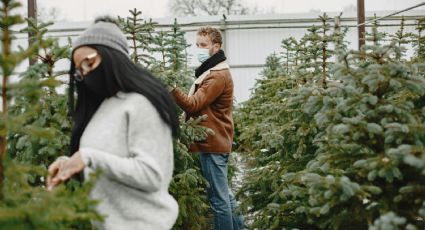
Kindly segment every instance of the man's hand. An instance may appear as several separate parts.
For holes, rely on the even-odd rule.
[[[178,86],[167,86],[168,91],[171,92]]]
[[[168,75],[168,81],[167,88],[169,92],[172,92],[177,86],[177,81],[178,83],[177,76],[174,74],[170,74],[172,75]]]
[[[73,175],[83,170],[85,166],[83,161],[82,160],[80,152],[78,150],[72,157],[68,159],[58,158],[55,162],[50,165],[48,170],[49,174],[47,180],[47,187],[50,192],[54,187],[67,180]]]

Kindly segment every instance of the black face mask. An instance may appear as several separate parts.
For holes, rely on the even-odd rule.
[[[108,85],[107,80],[108,82],[106,71],[105,71],[103,63],[101,63],[101,64],[87,74],[84,78],[82,82],[87,88],[89,90],[97,96],[104,98],[110,97],[112,96],[108,89]]]

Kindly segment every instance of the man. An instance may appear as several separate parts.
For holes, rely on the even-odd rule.
[[[187,96],[180,88],[176,87],[171,91],[175,98],[177,104],[186,112],[187,118],[195,118],[205,114],[209,118],[201,124],[213,130],[215,135],[209,135],[205,141],[197,142],[191,147],[191,151],[200,153],[201,168],[204,176],[209,183],[208,192],[208,196],[214,215],[214,225],[216,230],[224,230],[241,229],[243,226],[243,217],[235,215],[235,211],[237,207],[236,201],[228,186],[227,171],[227,164],[233,141],[233,120],[232,116],[233,96],[233,83],[228,64],[224,53],[221,49],[222,43],[222,37],[220,33],[217,29],[209,27],[203,27],[198,30],[197,35],[196,43],[198,51],[197,56],[198,60],[202,63],[195,71],[196,79]]]

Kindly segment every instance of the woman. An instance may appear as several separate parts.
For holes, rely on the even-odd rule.
[[[125,229],[171,229],[177,217],[178,207],[176,201],[168,192],[173,170],[173,153],[172,136],[178,134],[178,120],[173,100],[162,84],[148,72],[135,65],[129,58],[126,38],[117,25],[109,19],[99,19],[80,36],[73,45],[70,75],[71,85],[70,95],[71,107],[73,112],[73,82],[76,81],[77,93],[77,105],[73,114],[74,124],[70,147],[72,158],[61,157],[49,166],[48,189],[51,189],[83,170],[85,177],[98,168],[103,172],[91,193],[91,198],[102,201],[97,207],[100,213],[106,216],[104,223],[94,223],[97,228],[110,230]]]

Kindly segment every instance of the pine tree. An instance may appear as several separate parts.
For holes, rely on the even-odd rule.
[[[186,48],[191,46],[187,42],[184,37],[185,33],[181,30],[180,26],[177,22],[177,18],[176,20],[175,18],[171,33],[169,33],[169,38],[167,42],[165,44],[169,47],[169,51],[166,54],[166,61],[168,57],[168,62],[170,63],[170,67],[173,71],[177,72],[179,70],[183,69],[187,69],[187,64],[188,62],[187,57],[188,55],[186,51]]]
[[[377,18],[375,13],[374,19],[375,17],[375,20],[372,25],[371,30],[370,32],[366,32],[365,37],[365,46],[362,47],[362,56],[364,57],[367,55],[366,52],[369,51],[377,55],[378,51],[379,50],[375,50],[386,44],[388,44],[388,33],[379,31],[379,27],[380,25],[378,20],[376,20]],[[359,60],[362,61],[363,59]]]
[[[299,65],[296,66],[296,73],[299,78],[301,83],[304,84],[311,81],[313,77],[317,75],[316,73],[320,72],[319,62],[315,61],[320,58],[320,53],[321,49],[320,45],[321,41],[319,34],[318,36],[319,31],[319,27],[314,25],[308,29],[308,33],[302,37],[298,45],[297,50],[299,50]]]
[[[297,66],[298,62],[298,55],[296,47],[297,47],[298,43],[298,42],[295,38],[291,37],[290,38],[282,40],[281,46],[283,50],[282,52],[283,66],[287,76],[288,75],[293,74],[293,68],[291,67]]]
[[[406,44],[407,46],[410,42],[411,44],[411,39],[415,36],[411,33],[409,33],[405,32],[405,19],[403,16],[400,22],[400,27],[398,31],[393,35],[389,35],[391,41],[396,43],[398,49],[400,49],[399,53],[398,51],[397,54],[396,59],[399,61],[404,61],[406,60],[401,60],[402,57],[405,56],[407,49]]]
[[[248,159],[251,168],[238,195],[243,199],[242,207],[248,216],[252,217],[252,228],[278,228],[283,226],[296,228],[309,229],[315,228],[312,224],[306,222],[307,215],[301,211],[293,212],[296,208],[305,204],[308,192],[305,187],[298,187],[298,197],[287,203],[283,198],[284,193],[276,191],[286,190],[289,183],[295,188],[299,183],[296,178],[286,178],[288,182],[282,183],[282,178],[305,168],[307,163],[313,158],[316,148],[313,144],[314,137],[319,132],[313,116],[305,111],[304,104],[311,103],[307,99],[313,95],[319,96],[324,92],[331,79],[329,72],[333,64],[330,60],[335,51],[330,49],[331,45],[344,50],[347,44],[340,38],[345,35],[346,30],[341,31],[338,24],[331,33],[328,15],[325,14],[319,18],[323,25],[310,27],[307,33],[299,42],[292,38],[282,40],[283,54],[281,58],[273,55],[267,58],[266,67],[262,74],[263,78],[257,82],[254,93],[249,101],[243,104],[237,111],[235,115],[235,121],[239,145],[239,151],[250,153]]]
[[[247,153],[250,167],[240,194],[243,199],[243,208],[252,222],[251,228],[281,229],[286,228],[313,229],[423,229],[425,212],[423,187],[425,160],[423,144],[425,135],[423,124],[425,116],[422,109],[425,90],[423,64],[419,62],[405,62],[402,41],[403,36],[394,35],[393,40],[386,40],[386,34],[379,32],[377,23],[367,37],[368,44],[360,51],[346,51],[340,29],[336,28],[336,37],[330,40],[338,50],[334,51],[336,62],[327,71],[328,79],[325,85],[314,79],[323,79],[324,64],[311,61],[325,56],[317,50],[324,45],[316,35],[319,28],[312,28],[293,49],[300,50],[299,63],[295,68],[294,76],[303,80],[291,88],[285,83],[295,78],[286,76],[288,68],[276,76],[276,58],[268,58],[265,77],[257,82],[253,96],[235,114],[238,133],[239,149]],[[282,66],[286,67],[288,62],[284,59]],[[291,50],[290,45],[285,45],[285,49]]]
[[[152,42],[152,35],[156,23],[152,22],[152,18],[148,21],[140,17],[143,13],[135,8],[129,11],[131,15],[125,18],[118,17],[118,21],[124,31],[127,35],[127,38],[130,42],[131,53],[131,57],[134,63],[138,63],[147,68],[151,65],[154,58],[150,54],[150,46]]]
[[[185,32],[182,31],[180,26],[175,18],[171,31],[159,31],[153,40],[154,48],[151,49],[154,54],[158,54],[160,58],[157,62],[157,64],[151,68],[151,71],[158,75],[165,85],[172,86],[177,85],[187,91],[195,78],[191,77],[194,76],[193,70],[188,67],[188,59],[187,48],[190,46],[185,39]]]
[[[354,53],[352,57],[345,55],[339,59],[339,63],[334,70],[334,78],[341,82],[331,87],[320,97],[305,105],[322,131],[315,138],[318,147],[315,158],[309,162],[305,170],[295,175],[300,177],[309,192],[309,204],[304,207],[313,222],[321,228],[340,229],[343,225],[347,230],[347,223],[354,229],[363,229],[380,221],[374,221],[379,215],[393,212],[406,218],[404,226],[424,228],[419,219],[423,196],[417,190],[422,185],[421,166],[413,165],[411,156],[420,157],[423,134],[420,128],[423,120],[422,108],[414,106],[424,93],[425,80],[415,71],[416,67],[401,63],[393,58],[399,50],[394,43],[387,45],[381,45],[379,33],[375,27],[371,36],[374,45],[366,46],[365,53]],[[405,127],[419,127],[413,133]]]
[[[151,70],[152,71],[161,73],[165,71],[166,69],[167,64],[166,55],[167,50],[166,45],[166,39],[169,33],[169,31],[163,30],[162,31],[158,31],[156,32],[156,36],[153,36],[152,41],[153,45],[152,49],[151,49],[153,53],[159,55],[159,60],[156,60],[156,62],[154,66],[150,68]]]
[[[238,151],[249,153],[248,164],[251,168],[238,195],[242,200],[241,208],[252,218],[252,228],[259,228],[276,229],[283,226],[305,229],[312,229],[305,221],[306,216],[297,214],[289,215],[296,207],[302,204],[296,200],[284,210],[278,207],[281,202],[281,195],[280,190],[282,176],[290,172],[301,170],[312,157],[315,149],[310,144],[316,132],[314,123],[304,122],[314,118],[304,113],[300,107],[300,102],[287,100],[300,88],[297,79],[292,75],[286,75],[284,70],[280,68],[279,58],[273,55],[267,58],[266,67],[263,73],[264,78],[258,81],[253,95],[250,100],[242,105],[235,114],[235,122],[238,135],[237,140],[239,146]],[[308,95],[309,91],[303,92]]]
[[[59,156],[68,154],[67,152],[71,130],[71,122],[67,115],[67,95],[59,94],[56,90],[58,86],[65,87],[57,78],[62,76],[65,72],[54,72],[54,66],[58,61],[70,58],[70,45],[60,46],[58,41],[46,38],[47,27],[54,23],[45,23],[37,24],[31,20],[27,20],[29,25],[28,29],[23,30],[24,33],[30,31],[37,36],[38,41],[41,45],[38,50],[37,59],[41,61],[31,66],[23,74],[19,83],[29,86],[27,89],[19,88],[20,92],[15,95],[13,108],[8,112],[13,116],[19,117],[25,110],[25,119],[19,124],[22,126],[34,126],[49,130],[49,135],[45,137],[35,136],[23,133],[10,133],[8,138],[9,142],[9,155],[13,158],[21,162],[30,164],[43,166],[45,168]],[[52,82],[49,86],[33,92],[31,86],[26,82],[32,82],[36,83],[39,81]],[[45,183],[38,178],[32,178],[32,183],[43,184]],[[29,94],[35,94],[31,97],[28,97]],[[25,92],[26,89],[31,92]]]
[[[196,155],[190,153],[188,148],[192,143],[205,139],[207,135],[212,135],[212,131],[200,125],[203,120],[208,119],[205,117],[200,117],[196,119],[191,119],[187,121],[181,120],[181,133],[180,137],[174,140],[174,150],[175,166],[173,178],[170,185],[170,192],[178,202],[179,206],[179,216],[173,229],[206,229],[210,223],[209,208],[208,202],[206,198],[206,189],[207,183],[201,174],[199,160]],[[166,85],[172,86],[175,84],[187,91],[194,80],[194,71],[188,67],[188,61],[186,49],[189,45],[184,38],[185,34],[181,29],[176,19],[171,29],[156,31],[154,27],[152,31],[153,36],[149,44],[145,44],[149,49],[152,55],[160,58],[151,60],[148,69]],[[140,28],[141,21],[134,20],[134,24],[124,25],[124,32],[132,34],[132,27]],[[137,31],[134,35],[129,36],[127,38],[138,37]],[[179,113],[183,112],[179,109]]]
[[[424,18],[417,20],[417,24],[416,29],[417,33],[418,34],[414,35],[414,39],[413,44],[412,44],[415,49],[416,53],[416,58],[418,62],[422,61],[422,63],[425,59],[425,37],[423,33],[424,33],[425,29],[425,18]]]
[[[19,80],[10,81],[10,78],[18,78],[14,73],[15,68],[24,60],[38,53],[42,49],[54,51],[49,60],[53,60],[62,55],[61,49],[56,49],[54,40],[41,38],[45,32],[45,25],[36,25],[30,20],[30,29],[35,29],[39,31],[34,40],[34,44],[16,51],[11,48],[14,37],[11,29],[24,21],[19,15],[14,14],[14,10],[20,7],[20,2],[13,0],[2,0],[0,7],[0,17],[2,49],[0,55],[0,66],[3,79],[2,85],[2,101],[3,107],[1,115],[1,162],[4,167],[0,168],[1,178],[0,183],[1,187],[0,206],[0,225],[2,229],[89,229],[88,220],[102,220],[101,216],[95,212],[94,207],[97,202],[88,199],[93,183],[93,179],[80,188],[76,187],[72,190],[63,185],[59,186],[54,192],[48,192],[45,187],[33,182],[35,178],[40,178],[40,183],[47,174],[46,168],[41,158],[26,160],[16,160],[18,153],[16,152],[18,143],[14,142],[15,135],[22,137],[26,136],[38,141],[43,140],[48,141],[53,140],[55,133],[54,128],[46,128],[44,123],[34,121],[34,117],[40,112],[45,113],[43,103],[39,104],[39,100],[45,96],[56,97],[45,92],[51,92],[58,85],[58,81],[53,78],[53,68],[49,68],[49,64],[32,66]],[[35,146],[31,155],[28,151],[26,157],[30,158],[40,152]],[[21,140],[20,144],[25,146],[32,140]],[[27,104],[23,105],[25,98]],[[26,161],[25,165],[22,161]]]
[[[300,83],[304,84],[312,81],[317,82],[321,82],[322,86],[326,88],[326,83],[329,77],[328,73],[332,63],[330,59],[334,54],[334,52],[329,45],[331,43],[336,44],[336,40],[337,38],[345,35],[345,32],[334,30],[334,32],[330,33],[331,30],[330,19],[325,12],[323,15],[319,17],[321,24],[320,26],[314,25],[307,29],[308,33],[302,37],[298,43],[294,43],[295,54],[296,58],[294,59],[295,65],[294,64],[295,71],[298,76]]]

